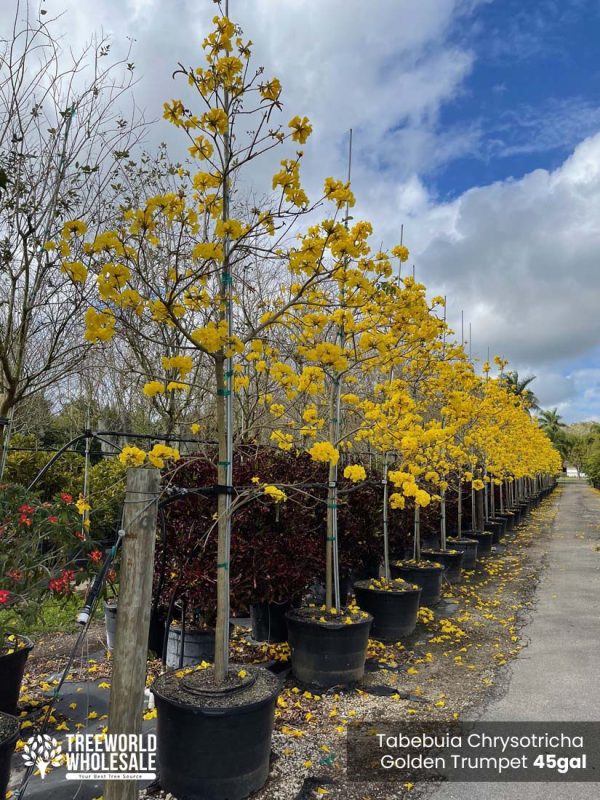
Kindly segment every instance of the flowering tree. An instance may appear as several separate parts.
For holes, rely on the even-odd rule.
[[[268,334],[287,311],[302,302],[305,295],[331,274],[324,266],[294,282],[294,252],[285,247],[291,225],[313,208],[300,184],[301,149],[282,161],[271,186],[279,195],[267,209],[249,208],[243,220],[233,215],[236,186],[245,165],[286,141],[304,145],[312,129],[306,117],[293,117],[285,129],[274,120],[281,105],[281,86],[278,79],[262,80],[262,70],[252,71],[250,45],[227,16],[214,17],[214,29],[203,42],[207,66],[180,70],[190,87],[193,101],[203,108],[196,114],[180,99],[165,103],[165,117],[188,137],[190,156],[204,166],[193,174],[183,170],[178,190],[148,198],[139,209],[127,209],[118,227],[86,240],[87,224],[78,219],[66,226],[60,246],[79,256],[62,262],[62,269],[73,281],[88,285],[90,273],[96,277],[97,296],[86,312],[86,339],[94,344],[110,341],[118,329],[144,330],[145,339],[155,345],[161,341],[163,327],[179,333],[181,351],[164,353],[143,391],[149,397],[195,389],[190,380],[197,359],[211,366],[213,377],[211,389],[218,445],[218,545],[216,681],[221,683],[227,672],[229,601],[229,577],[234,427],[233,394],[247,383],[243,375],[237,375],[235,362],[250,353],[259,353]],[[242,314],[238,296],[254,270],[270,269],[279,275],[280,299],[276,311],[255,319]],[[345,188],[330,178],[325,183],[325,195],[345,198]],[[128,451],[134,461],[139,457]]]

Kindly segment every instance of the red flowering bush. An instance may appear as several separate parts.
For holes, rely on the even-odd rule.
[[[30,624],[37,618],[44,600],[49,596],[69,597],[76,585],[89,576],[89,572],[102,557],[82,526],[82,517],[71,495],[62,493],[52,501],[43,502],[35,495],[16,485],[1,485],[0,490],[0,652],[4,644],[6,635],[13,632],[20,618]]]

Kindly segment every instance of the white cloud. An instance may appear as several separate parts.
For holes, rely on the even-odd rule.
[[[410,223],[413,248],[421,277],[434,291],[448,294],[451,320],[456,324],[463,307],[466,319],[472,321],[474,352],[484,358],[488,347],[507,356],[517,368],[540,376],[536,386],[542,402],[549,405],[560,401],[551,379],[560,365],[562,376],[569,375],[568,362],[588,358],[596,366],[600,336],[600,133],[582,142],[573,153],[555,172],[537,170],[516,181],[510,180],[469,190],[452,203],[424,208],[423,198]],[[577,392],[588,391],[585,407],[587,413],[600,413],[589,403],[598,402],[597,393],[590,392],[572,379]]]

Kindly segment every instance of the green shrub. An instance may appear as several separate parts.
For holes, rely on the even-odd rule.
[[[27,487],[55,454],[36,449],[40,444],[34,435],[24,435],[16,433],[10,439],[10,448],[32,448],[21,450],[10,450],[7,457],[3,481]],[[83,488],[84,457],[77,453],[68,452],[61,455],[39,482],[35,485],[35,491],[45,500],[49,500],[59,492],[66,491],[77,497]]]
[[[125,493],[126,476],[127,468],[116,458],[104,458],[90,469],[89,482],[90,491],[89,498],[91,509],[90,515],[91,525],[91,533],[96,540],[112,540],[120,522]]]

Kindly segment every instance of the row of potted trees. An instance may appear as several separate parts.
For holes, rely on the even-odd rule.
[[[251,46],[238,26],[222,13],[203,42],[203,66],[180,69],[192,96],[165,102],[163,115],[187,137],[192,162],[125,210],[113,230],[100,230],[80,219],[66,221],[60,234],[44,246],[61,270],[94,297],[85,315],[87,341],[101,344],[116,336],[160,344],[160,355],[144,357],[138,368],[149,378],[142,391],[156,407],[164,410],[192,392],[202,399],[197,405],[218,452],[204,459],[212,472],[189,487],[203,518],[191,533],[188,519],[178,520],[176,502],[165,513],[186,544],[185,560],[173,568],[166,545],[159,546],[156,595],[166,597],[167,626],[179,599],[182,632],[190,619],[215,629],[214,663],[208,668],[189,667],[164,674],[153,685],[158,707],[159,764],[163,788],[177,796],[236,800],[261,787],[267,775],[273,712],[278,688],[268,670],[242,667],[229,662],[230,611],[259,574],[286,563],[301,573],[314,560],[324,578],[324,599],[286,612],[294,672],[302,678],[322,683],[354,681],[361,676],[372,615],[345,603],[341,576],[345,555],[343,510],[345,499],[368,485],[365,465],[342,457],[368,449],[383,459],[382,531],[385,580],[391,582],[388,507],[401,512],[407,500],[415,515],[414,563],[397,565],[425,575],[420,547],[421,512],[433,501],[445,508],[449,472],[477,465],[496,476],[516,473],[506,453],[526,475],[552,471],[554,459],[532,422],[495,381],[485,386],[459,344],[447,342],[442,298],[428,299],[424,286],[395,272],[410,255],[401,243],[386,253],[378,250],[368,221],[351,221],[350,208],[356,203],[349,182],[326,177],[320,194],[312,203],[300,182],[301,149],[313,130],[307,117],[297,116],[280,125],[282,84],[251,66]],[[322,468],[318,481],[257,469],[244,473],[237,446],[242,441],[270,442],[280,450]],[[258,157],[287,142],[292,147],[271,180],[272,196],[259,208],[235,195]],[[272,559],[264,540],[258,548],[240,531],[250,505],[263,508],[263,521],[255,528],[259,541],[284,514],[289,527]],[[133,466],[143,463],[145,453],[130,447],[123,455]],[[513,437],[492,448],[491,441],[505,429],[513,430]],[[197,747],[198,732],[210,743],[203,756]],[[240,571],[234,566],[257,553],[253,563]],[[519,444],[522,440],[539,458],[527,458]],[[448,549],[443,528],[440,549]],[[387,497],[388,479],[396,490]]]

